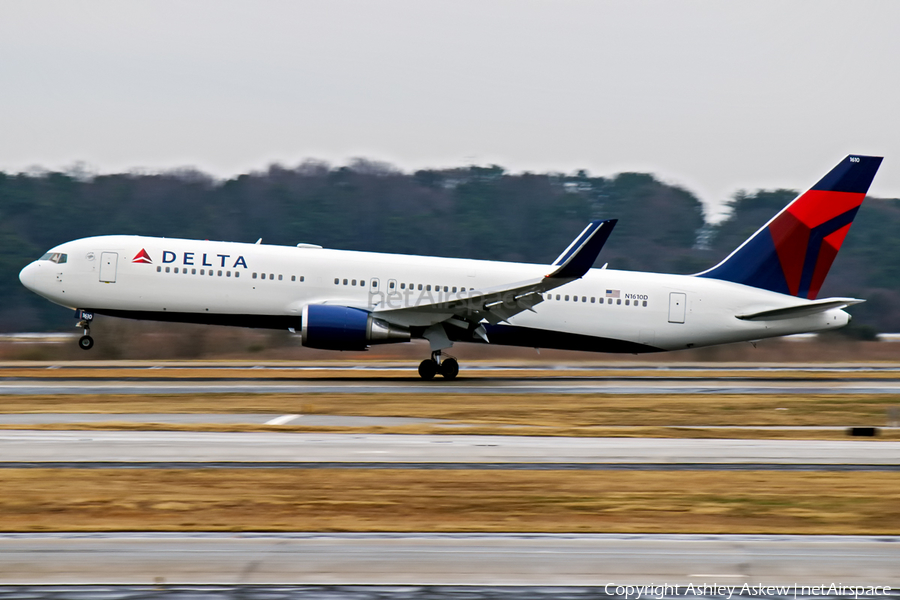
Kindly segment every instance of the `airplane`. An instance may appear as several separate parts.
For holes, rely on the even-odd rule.
[[[693,275],[634,272],[592,267],[616,224],[616,219],[593,220],[550,266],[545,265],[334,250],[307,243],[285,246],[118,235],[89,237],[60,244],[20,271],[22,285],[56,304],[74,309],[83,333],[78,343],[83,350],[93,348],[90,326],[94,315],[186,323],[197,323],[299,331],[303,347],[357,352],[373,345],[428,339],[431,353],[417,368],[422,379],[455,379],[460,369],[456,359],[443,354],[457,342],[616,353],[641,353],[667,351],[837,329],[851,322],[845,308],[865,300],[843,297],[817,299],[817,295],[883,158],[851,154],[781,211],[716,266]]]

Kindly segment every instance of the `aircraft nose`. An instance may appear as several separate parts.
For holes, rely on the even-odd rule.
[[[36,261],[29,264],[22,269],[19,274],[20,282],[29,290],[34,291],[37,284],[39,266]]]

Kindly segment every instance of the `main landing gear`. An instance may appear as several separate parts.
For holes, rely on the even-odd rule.
[[[89,350],[94,346],[94,341],[90,334],[90,324],[93,319],[93,314],[85,311],[80,311],[80,319],[76,326],[82,328],[83,328],[83,333],[78,342],[79,347],[84,350]]]
[[[422,361],[419,366],[418,372],[421,377],[426,380],[432,380],[439,372],[446,380],[452,380],[456,378],[459,372],[459,365],[457,359],[450,357],[442,360],[441,350],[432,352],[432,358]]]

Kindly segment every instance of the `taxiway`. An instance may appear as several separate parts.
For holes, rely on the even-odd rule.
[[[666,583],[684,585],[820,585],[832,582],[848,585],[900,586],[900,538],[889,536],[638,535],[599,534],[171,534],[138,533],[127,534],[0,534],[0,568],[0,584],[73,584],[77,583],[132,584],[163,583],[251,584],[516,585],[586,585]]]
[[[727,464],[900,465],[900,442],[872,441],[699,439],[585,438],[522,436],[425,435],[241,432],[131,431],[45,431],[11,430],[0,432],[0,454],[5,464],[50,462],[121,463],[198,463],[209,462],[251,466],[255,463],[410,463],[501,464],[505,463],[568,464]]]

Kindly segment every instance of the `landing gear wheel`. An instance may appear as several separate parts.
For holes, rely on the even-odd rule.
[[[84,350],[89,350],[93,347],[94,343],[93,338],[89,335],[84,335],[79,339],[78,343],[80,348]]]
[[[418,372],[421,378],[427,380],[433,379],[437,373],[439,368],[436,362],[431,359],[426,359],[421,362],[418,368]]]
[[[456,378],[459,372],[459,365],[456,359],[452,358],[445,358],[440,365],[440,372],[443,377],[448,380],[452,380]]]

